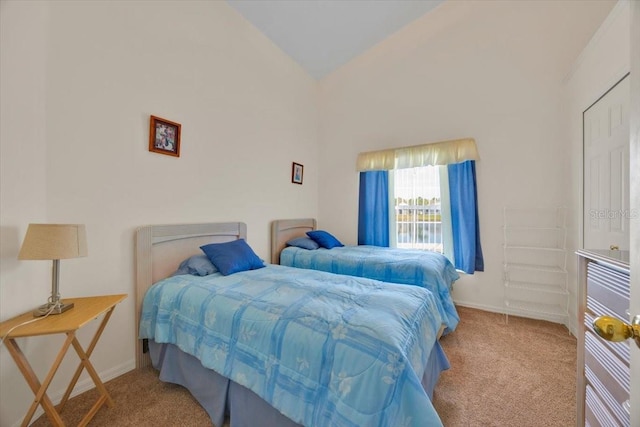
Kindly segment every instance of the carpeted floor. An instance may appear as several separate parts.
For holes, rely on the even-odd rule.
[[[574,426],[576,422],[576,340],[563,325],[511,316],[507,324],[503,315],[458,306],[461,322],[455,332],[442,338],[441,342],[451,363],[451,369],[442,374],[434,394],[434,405],[446,427],[478,426],[559,427]],[[154,369],[130,372],[105,383],[116,405],[112,408],[102,407],[89,426],[185,426],[204,427],[213,426],[207,415],[183,387],[160,382]],[[93,390],[70,399],[61,416],[67,425],[76,425],[97,398],[97,392]],[[43,414],[32,426],[39,427],[51,425]]]
[[[455,332],[442,338],[441,342],[451,363],[451,369],[442,374],[434,394],[434,404],[445,426],[470,426],[567,427],[576,425],[576,369],[577,345],[576,340],[564,326],[548,322],[509,316],[507,325],[503,315],[458,306],[461,321]]]

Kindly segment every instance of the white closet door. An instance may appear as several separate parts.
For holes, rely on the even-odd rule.
[[[631,215],[629,207],[629,108],[630,80],[627,76],[615,86],[585,112],[583,116],[584,134],[584,249],[608,249],[614,246],[621,250],[629,250],[629,219]]]

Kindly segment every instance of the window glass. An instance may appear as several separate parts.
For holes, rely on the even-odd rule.
[[[395,246],[399,248],[406,248],[426,250],[444,253],[441,195],[440,170],[441,166],[425,166],[421,167],[393,170],[393,202],[395,209],[394,223],[395,229],[391,231],[395,239]]]

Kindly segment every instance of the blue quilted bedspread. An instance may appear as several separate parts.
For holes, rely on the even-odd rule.
[[[280,264],[293,267],[326,271],[334,273],[363,277],[394,283],[416,285],[429,289],[439,297],[438,308],[445,321],[446,328],[445,333],[453,331],[459,322],[459,317],[450,293],[453,282],[458,279],[459,275],[450,261],[442,254],[424,251],[373,246],[362,245],[354,246],[335,247],[331,249],[325,249],[309,250],[296,247],[287,247],[280,254]]]
[[[376,426],[442,426],[441,422],[421,384],[426,362],[436,342],[436,335],[442,322],[432,293],[420,287],[395,285],[362,278],[342,276],[324,272],[269,265],[264,268],[223,276],[218,273],[203,277],[183,275],[165,279],[150,287],[144,299],[139,336],[163,343],[171,343],[200,360],[203,365],[250,389],[292,420],[307,426]]]

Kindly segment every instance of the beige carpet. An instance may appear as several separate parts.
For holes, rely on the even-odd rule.
[[[509,316],[507,325],[503,315],[461,307],[457,307],[462,320],[455,332],[442,338],[441,342],[451,363],[451,369],[442,374],[434,394],[434,405],[446,427],[467,426],[569,427],[576,425],[576,340],[564,326],[548,322]]]
[[[510,316],[507,325],[503,315],[458,306],[461,322],[453,334],[443,337],[441,342],[451,363],[451,369],[442,374],[434,395],[434,405],[446,427],[469,426],[566,427],[576,425],[575,393],[576,389],[576,341],[562,325]],[[89,426],[191,426],[204,427],[213,426],[207,415],[183,387],[160,382],[154,369],[128,372],[105,384],[115,402],[114,408],[102,408]],[[63,420],[69,425],[76,425],[97,398],[96,390],[92,390],[70,400],[62,413]],[[44,415],[32,425],[38,427],[51,425]]]

